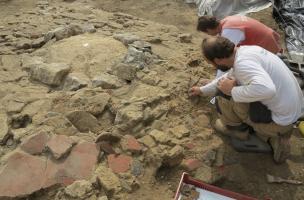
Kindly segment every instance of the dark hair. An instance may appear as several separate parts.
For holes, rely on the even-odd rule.
[[[210,38],[205,38],[202,42],[202,51],[204,55],[208,60],[213,62],[215,58],[221,59],[222,58],[228,58],[233,54],[234,48],[235,47],[234,43],[229,40],[226,38],[218,36]]]
[[[215,28],[219,25],[219,21],[215,18],[217,17],[209,16],[202,16],[198,18],[197,28],[197,32],[198,31],[206,32],[208,28],[209,29],[213,29]]]

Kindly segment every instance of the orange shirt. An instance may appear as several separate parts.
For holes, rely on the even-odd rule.
[[[279,42],[280,38],[279,34],[259,21],[253,19],[245,16],[229,16],[224,18],[224,19],[220,21],[221,30],[226,29],[238,29],[243,31],[245,35],[245,40],[241,41],[238,46],[243,45],[256,45],[262,47],[271,52],[276,54],[277,53],[282,51],[282,49]]]

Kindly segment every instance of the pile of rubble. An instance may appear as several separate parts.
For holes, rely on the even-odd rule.
[[[149,180],[152,185],[160,167],[179,168],[192,173],[196,177],[210,183],[220,179],[223,175],[220,167],[223,161],[223,141],[211,132],[206,111],[193,108],[193,102],[189,101],[187,90],[200,76],[209,76],[195,54],[197,50],[192,43],[200,41],[189,34],[180,33],[174,26],[167,26],[140,19],[133,16],[120,13],[110,13],[89,7],[67,4],[58,7],[49,5],[47,1],[39,1],[35,10],[22,14],[22,19],[18,19],[19,13],[13,19],[9,16],[0,23],[5,23],[5,28],[0,24],[0,69],[1,84],[0,139],[1,143],[0,152],[0,198],[15,198],[39,195],[45,195],[50,199],[88,199],[92,200],[123,199],[124,195],[140,189],[143,182]],[[202,98],[199,104],[205,104]]]

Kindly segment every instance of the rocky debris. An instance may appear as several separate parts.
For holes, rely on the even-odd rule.
[[[104,73],[93,78],[92,82],[92,86],[95,87],[100,87],[104,89],[113,89],[120,88],[122,85],[117,76],[112,75]]]
[[[110,99],[110,95],[109,94],[99,90],[83,89],[78,92],[70,98],[66,99],[64,103],[62,104],[57,105],[56,110],[60,111],[61,112],[65,112],[74,111],[76,107],[77,108],[84,111],[88,112],[95,116],[102,114]]]
[[[182,161],[184,157],[184,148],[178,145],[177,145],[171,149],[164,157],[163,161],[163,165],[170,167],[173,167],[179,165]]]
[[[1,144],[5,144],[7,140],[8,139],[10,134],[9,131],[8,121],[8,117],[6,113],[7,112],[1,111],[0,112],[0,128],[1,126],[0,131],[0,142]]]
[[[117,33],[119,34],[115,34],[114,33],[113,38],[121,42],[126,46],[129,46],[127,45],[131,44],[136,41],[140,40],[140,37],[134,34],[130,33]]]
[[[122,136],[120,134],[113,132],[104,132],[100,133],[97,137],[95,141],[96,141],[96,143],[103,141],[109,142],[112,143],[118,142],[120,141]]]
[[[139,139],[139,143],[140,142],[146,146],[147,147],[151,148],[155,146],[156,146],[156,142],[154,141],[153,137],[150,136],[150,135],[146,135],[142,137]]]
[[[96,32],[96,30],[94,26],[89,24],[80,25],[78,24],[72,24],[70,25],[56,28],[56,29],[51,31],[46,34],[44,38],[44,42],[46,43],[51,40],[51,39],[56,38],[57,41],[66,38],[77,35],[82,34],[86,32],[92,33]]]
[[[77,128],[63,115],[60,113],[52,113],[56,115],[54,115],[46,118],[41,124],[46,125],[52,127],[54,133],[60,135],[64,135],[71,136],[76,134],[79,132]]]
[[[121,143],[122,149],[125,151],[129,151],[133,153],[140,153],[142,151],[142,147],[140,143],[138,142],[136,138],[130,135],[125,135],[122,140]]]
[[[192,35],[190,34],[180,34],[179,36],[180,42],[185,43],[191,43],[192,39]]]
[[[36,64],[30,66],[30,70],[29,74],[31,78],[31,79],[36,80],[48,85],[53,86],[59,86],[62,82],[63,80],[70,70],[70,66],[64,63],[53,63],[49,64],[43,63],[41,63],[39,64],[34,65]]]
[[[153,55],[152,54],[151,44],[141,41],[137,41],[129,45],[127,54],[126,55],[124,58],[123,63],[132,65],[133,66],[137,68],[135,69],[142,69],[147,65],[151,64],[156,57]]]
[[[151,71],[147,74],[145,74],[140,78],[143,83],[154,86],[157,86],[160,82],[161,81],[158,76],[157,72],[153,71]]]
[[[120,191],[121,190],[121,186],[119,178],[108,168],[104,166],[100,165],[95,171],[95,174],[98,181],[103,189],[105,189],[107,196],[111,196],[115,193]]]
[[[117,156],[112,154],[110,155],[109,155],[107,159],[108,161],[109,168],[115,173],[124,173],[130,170],[132,161],[133,160],[132,157],[125,155],[119,155]]]
[[[67,155],[70,151],[73,146],[74,145],[76,144],[75,141],[67,136],[63,135],[53,135],[49,140],[46,145],[47,149],[51,152],[52,156],[56,159],[59,159]]]
[[[57,184],[61,184],[68,185],[72,183],[76,180],[87,179],[91,175],[97,161],[98,152],[94,143],[83,142],[75,146],[66,160],[62,163],[58,164],[44,157],[35,156],[17,151],[9,156],[3,169],[0,173],[1,182],[0,185],[0,198],[11,197],[11,198],[25,196],[44,188],[48,188]]]
[[[48,134],[44,132],[40,132],[40,133],[33,135],[32,135],[25,139],[24,140],[21,144],[20,147],[22,150],[32,155],[34,155],[41,154],[44,150],[48,140],[49,140],[49,136]]]
[[[115,119],[114,124],[119,125],[120,125],[119,128],[124,131],[132,129],[134,127],[139,124],[142,120],[144,116],[143,113],[143,106],[140,104],[130,104],[132,105],[125,106],[118,110]]]
[[[172,134],[179,139],[184,138],[182,137],[186,137],[190,135],[190,131],[184,126],[186,125],[180,125],[176,126],[171,129],[170,128],[170,133]]]
[[[64,189],[64,193],[70,197],[75,198],[83,199],[87,199],[88,197],[92,195],[93,191],[92,185],[89,181],[83,180],[78,180],[80,181],[75,181],[75,182],[68,186]]]
[[[64,81],[63,85],[63,89],[65,90],[72,91],[75,91],[87,86],[88,86],[90,79],[85,75],[81,73],[70,73],[70,75],[69,73]]]
[[[157,143],[165,144],[169,144],[171,141],[172,137],[168,134],[167,133],[154,129],[156,130],[153,130],[148,134],[153,137],[155,141],[159,142]]]
[[[113,74],[114,74],[121,79],[128,81],[131,81],[135,79],[136,77],[137,70],[136,66],[134,66],[127,64],[123,63],[119,63],[119,64],[113,66],[112,69]]]
[[[97,119],[91,114],[89,112],[83,111],[74,111],[67,114],[67,117],[72,124],[81,132],[87,132],[91,131],[95,133],[99,131],[100,129],[99,123]]]

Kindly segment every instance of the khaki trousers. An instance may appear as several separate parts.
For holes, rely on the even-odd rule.
[[[229,100],[225,98],[218,96],[215,98],[217,99],[218,109],[220,109],[219,117],[225,125],[233,126],[237,126],[243,124],[241,123],[245,123],[252,127],[255,131],[258,136],[265,141],[272,137],[285,136],[290,136],[291,133],[293,128],[293,124],[287,125],[288,126],[283,126],[279,125],[274,122],[268,123],[255,123],[250,120],[249,115],[249,104],[247,103],[240,103],[234,102],[232,98]]]

